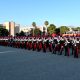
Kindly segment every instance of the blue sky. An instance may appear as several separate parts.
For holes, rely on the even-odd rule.
[[[50,24],[51,23],[52,23],[56,25],[57,26],[65,25],[70,26],[80,26],[80,0],[0,0],[0,23],[2,23],[6,21],[15,21],[16,23],[20,23],[22,25],[31,25],[33,21],[36,22],[37,25],[43,25],[45,20],[48,20]]]

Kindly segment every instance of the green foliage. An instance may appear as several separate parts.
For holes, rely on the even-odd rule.
[[[56,28],[55,31],[56,34],[59,35],[60,35],[60,28]]]
[[[49,34],[55,33],[56,26],[54,24],[50,24],[48,28],[47,29]]]
[[[70,30],[69,29],[67,26],[61,26],[60,29],[60,33],[62,34]]]
[[[37,28],[36,25],[36,23],[34,22],[32,22],[32,26],[35,28]],[[32,35],[34,36],[34,28],[32,31]]]
[[[32,22],[32,26],[36,28],[36,23],[34,22]]]
[[[8,30],[1,27],[0,28],[0,36],[8,36],[9,34]]]
[[[3,28],[5,26],[0,25],[0,28]]]
[[[76,27],[74,28],[71,29],[75,31],[80,31],[80,27]]]
[[[41,35],[41,33],[42,33],[40,29],[36,28],[34,30],[34,36]],[[32,36],[33,34],[33,30],[32,28],[30,32],[31,34]]]
[[[16,36],[19,36],[19,33],[16,33]]]
[[[25,34],[22,30],[20,33],[20,36],[25,36]]]
[[[41,33],[40,29],[36,28],[34,31],[34,34],[37,35],[41,35]]]
[[[80,31],[80,27],[75,28],[79,31]]]
[[[44,24],[46,27],[50,24],[49,23],[48,21],[45,21]]]
[[[16,36],[26,36],[24,32],[22,30],[20,33],[16,33]]]

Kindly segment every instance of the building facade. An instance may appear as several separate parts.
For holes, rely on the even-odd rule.
[[[5,26],[5,30],[6,28],[9,32],[10,37],[11,36],[15,36],[16,33],[19,33],[19,29],[20,25],[16,26],[15,22],[5,22],[3,25]]]
[[[26,36],[30,34],[31,28],[32,27],[20,27],[20,32],[23,31],[24,32]]]
[[[15,22],[9,22],[9,32],[11,36],[14,36],[15,28]]]
[[[20,32],[20,25],[19,24],[15,24],[14,35],[17,35],[15,34]]]

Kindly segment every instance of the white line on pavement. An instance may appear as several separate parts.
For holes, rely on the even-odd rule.
[[[3,53],[14,52],[16,51],[3,51],[5,52],[0,52],[0,54]]]

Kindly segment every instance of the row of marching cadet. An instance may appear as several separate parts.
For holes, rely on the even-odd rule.
[[[56,37],[26,37],[22,38],[18,37],[14,37],[8,38],[4,37],[0,37],[0,45],[3,46],[7,46],[17,48],[19,48],[31,50],[40,52],[41,51],[45,52],[49,51],[53,54],[57,54],[61,55],[64,54],[66,56],[74,55],[75,58],[78,58],[79,57],[80,49],[80,38],[78,37],[67,37],[69,38],[65,37],[61,37],[60,36]]]

